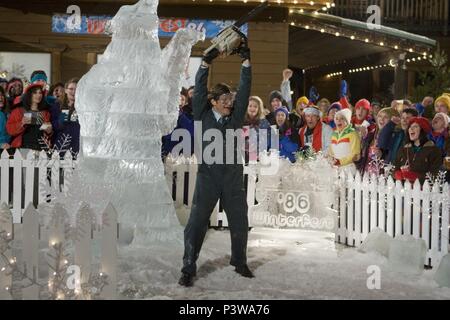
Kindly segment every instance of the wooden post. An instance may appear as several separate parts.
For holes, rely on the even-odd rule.
[[[95,52],[88,52],[87,55],[87,64],[89,69],[94,65],[97,63],[97,53]]]
[[[406,78],[406,74],[405,59],[406,55],[407,54],[403,53],[399,55],[398,59],[398,63],[396,67],[395,68],[395,84],[394,82],[395,90],[395,98],[405,98],[407,93],[406,84],[407,79]]]
[[[61,72],[61,51],[52,51],[51,54],[51,82],[54,83],[60,82],[62,81]]]
[[[373,82],[372,95],[379,93],[380,89],[380,70],[376,69],[374,70],[372,70],[372,76]]]

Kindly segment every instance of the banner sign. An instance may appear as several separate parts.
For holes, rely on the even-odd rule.
[[[74,20],[71,15],[63,14],[55,14],[52,18],[52,32],[57,33],[85,34],[94,35],[101,35],[106,34],[105,30],[106,24],[114,17],[110,16],[81,16],[79,21]],[[192,28],[200,31],[204,30],[206,34],[206,38],[213,38],[224,28],[236,22],[232,20],[203,20],[179,18],[160,18],[159,25],[159,37],[172,37],[179,28]],[[248,34],[248,24],[246,24],[241,27],[241,31],[246,35]]]

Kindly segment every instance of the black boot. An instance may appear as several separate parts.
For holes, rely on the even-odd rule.
[[[236,272],[242,276],[248,278],[253,278],[255,277],[252,271],[249,269],[247,264],[240,266],[236,266],[235,268],[235,272]]]
[[[187,287],[192,287],[194,282],[194,275],[187,273],[183,273],[180,279],[179,280],[179,285]]]

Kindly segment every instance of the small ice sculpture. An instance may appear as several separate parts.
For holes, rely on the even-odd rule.
[[[86,179],[85,183],[99,186],[112,185],[113,189],[112,200],[119,214],[119,223],[135,230],[133,244],[144,245],[156,240],[165,241],[181,238],[182,233],[164,175],[164,170],[161,158],[161,137],[171,131],[175,126],[178,114],[178,106],[182,75],[188,63],[192,46],[197,42],[204,39],[204,33],[189,29],[182,29],[178,31],[167,47],[161,50],[158,35],[159,20],[157,14],[158,0],[141,0],[134,5],[122,6],[106,28],[112,35],[112,40],[104,53],[102,60],[91,68],[78,84],[76,103],[81,129],[82,150],[80,169]]]

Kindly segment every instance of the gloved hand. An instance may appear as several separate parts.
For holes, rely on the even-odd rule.
[[[340,89],[340,96],[341,98],[349,96],[348,95],[348,82],[347,84],[346,80],[342,80],[341,82]]]
[[[206,63],[209,64],[211,64],[213,60],[219,56],[220,54],[219,50],[215,48],[213,49],[205,55],[204,55],[202,60]]]
[[[242,61],[248,60],[252,59],[251,58],[250,48],[248,47],[248,43],[244,38],[243,40],[239,47],[238,47],[232,52],[232,56],[233,54],[237,54],[241,57]]]
[[[316,87],[312,86],[310,89],[309,94],[309,101],[315,104],[318,100],[320,96],[317,91]]]

